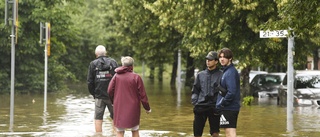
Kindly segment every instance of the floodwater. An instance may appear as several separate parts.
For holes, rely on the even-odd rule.
[[[10,95],[0,95],[0,137],[27,137],[32,136],[41,137],[45,136],[52,137],[113,137],[112,126],[112,121],[108,118],[109,112],[106,111],[103,127],[103,133],[99,135],[94,133],[94,122],[93,118],[94,110],[94,100],[88,93],[86,84],[74,85],[71,87],[77,91],[71,94],[48,94],[47,107],[47,111],[44,113],[44,102],[43,95],[15,95],[14,104],[14,121],[12,127],[10,123]],[[261,98],[263,99],[256,99],[253,105],[249,106],[242,106],[239,115],[237,133],[238,137],[290,137],[294,136],[305,137],[316,137],[320,136],[320,109],[317,107],[294,107],[293,117],[293,132],[287,132],[287,126],[286,107],[276,106],[276,99]],[[150,104],[153,112],[147,115],[143,109],[142,112],[140,127],[140,137],[193,137],[192,126],[193,118],[192,106],[190,103],[190,95],[191,89],[183,86],[180,90],[177,88],[171,88],[167,82],[162,83],[152,82],[145,80],[145,84]],[[209,137],[208,123],[205,128],[203,137]],[[125,136],[131,136],[131,132],[126,130]],[[223,128],[219,136],[225,136]]]

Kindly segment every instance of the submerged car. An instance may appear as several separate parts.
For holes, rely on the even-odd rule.
[[[251,82],[256,75],[259,74],[266,74],[269,72],[263,71],[257,71],[251,70],[249,74],[249,83],[251,83]]]
[[[320,70],[305,70],[301,71],[296,71],[294,75],[294,84],[293,82],[294,87],[293,96],[293,104],[298,106],[305,105],[314,105],[319,106],[320,104]],[[279,87],[278,94],[278,98],[277,103],[280,105],[286,105],[287,103],[287,77],[286,75],[283,81],[282,86]]]
[[[275,99],[278,95],[278,89],[281,84],[283,79],[285,75],[285,73],[269,73],[267,74],[257,74],[252,80],[250,84],[250,95],[261,98],[266,97],[275,97]]]

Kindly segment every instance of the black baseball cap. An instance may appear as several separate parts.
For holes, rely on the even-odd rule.
[[[206,59],[209,60],[218,60],[218,53],[214,51],[211,51],[207,54]]]

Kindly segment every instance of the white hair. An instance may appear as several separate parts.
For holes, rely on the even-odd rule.
[[[126,57],[122,57],[121,60],[122,66],[133,66],[134,60],[133,58],[129,56],[124,56]]]
[[[106,56],[106,52],[107,54],[105,46],[101,45],[98,45],[95,50],[95,54],[98,56]]]

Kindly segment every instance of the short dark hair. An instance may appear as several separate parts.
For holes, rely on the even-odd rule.
[[[218,56],[220,57],[221,53],[223,53],[225,58],[229,59],[233,58],[233,54],[231,50],[228,48],[222,48],[219,52]]]

